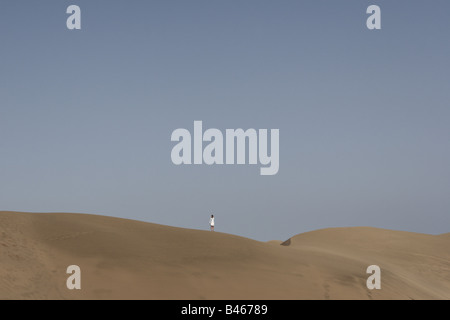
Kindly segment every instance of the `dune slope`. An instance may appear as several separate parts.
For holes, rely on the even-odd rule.
[[[279,245],[275,242],[262,242],[223,233],[178,228],[130,220],[95,215],[60,213],[30,213],[0,212],[0,299],[450,299],[450,237],[436,236],[371,228],[341,228],[320,230],[297,235]],[[373,264],[380,265],[382,272],[382,290],[369,290],[366,286],[366,267]],[[68,290],[66,286],[66,267],[77,264],[81,269],[82,290]]]

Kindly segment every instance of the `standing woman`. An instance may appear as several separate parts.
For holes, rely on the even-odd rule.
[[[210,222],[210,230],[213,231],[214,231],[214,215],[211,215]]]

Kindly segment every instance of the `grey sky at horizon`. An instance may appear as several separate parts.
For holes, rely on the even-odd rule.
[[[3,1],[0,5],[0,172],[0,210],[43,212],[80,212],[121,217],[175,226],[207,230],[210,214],[216,216],[216,230],[260,240],[286,239],[298,233],[326,227],[367,226],[436,234],[450,232],[450,106],[450,28],[447,17],[450,9],[448,1],[357,1],[140,1],[31,1]],[[171,132],[179,127],[192,131],[194,120],[202,120],[204,128],[280,129],[280,169],[276,176],[259,176],[260,165],[174,166],[171,161]],[[82,12],[82,31],[69,31],[66,27],[66,8],[72,4],[80,5]],[[365,26],[367,6],[378,4],[382,11],[382,30],[370,31]]]

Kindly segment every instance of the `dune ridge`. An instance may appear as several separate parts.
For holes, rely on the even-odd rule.
[[[296,235],[283,242],[279,241],[262,242],[225,233],[186,229],[105,216],[67,213],[34,213],[0,212],[0,299],[375,299],[450,299],[450,234],[431,235],[363,227],[323,229]],[[369,290],[366,286],[366,267],[373,264],[379,265],[382,271],[382,290]],[[80,266],[82,277],[82,290],[67,290],[66,285],[66,267],[74,264]]]

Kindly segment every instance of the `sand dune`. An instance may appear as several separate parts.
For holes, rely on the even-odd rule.
[[[277,240],[272,240],[265,242],[268,244],[276,245],[280,245],[285,241]]]
[[[341,228],[320,230],[297,235],[284,242],[261,242],[224,233],[184,229],[123,219],[92,215],[60,213],[24,213],[0,212],[0,299],[450,299],[450,234],[436,236],[371,228]],[[382,290],[369,290],[366,286],[366,267],[373,264],[380,265],[382,272]],[[66,267],[74,264],[81,267],[82,290],[68,290],[66,286]]]

